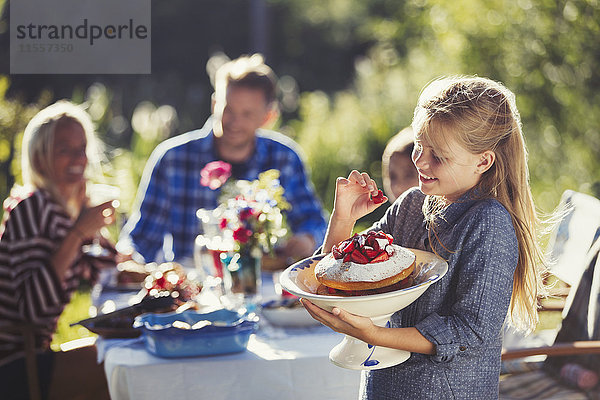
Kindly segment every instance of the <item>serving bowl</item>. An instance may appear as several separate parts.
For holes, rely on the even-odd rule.
[[[302,328],[320,325],[320,323],[311,317],[304,307],[299,302],[297,298],[283,298],[279,299],[274,299],[264,302],[261,306],[260,314],[273,325],[279,327]]]
[[[138,316],[134,322],[134,328],[141,329],[146,349],[151,353],[160,357],[181,357],[202,356],[233,353],[245,351],[251,334],[258,330],[258,317],[253,313],[238,312],[225,309],[221,309],[210,312],[201,312],[193,310],[186,310],[179,313],[175,312],[163,314],[149,313]]]
[[[406,307],[416,300],[434,283],[438,281],[447,273],[448,267],[447,262],[433,253],[415,249],[409,249],[416,254],[415,266],[414,270],[410,276],[413,281],[413,285],[409,287],[390,292],[363,296],[345,297],[333,295],[321,295],[316,293],[320,284],[315,277],[314,269],[316,264],[327,255],[320,255],[307,258],[296,263],[287,268],[280,276],[280,283],[285,290],[299,297],[307,299],[316,305],[330,312],[337,307],[353,314],[371,318],[374,324],[384,327],[391,327],[390,317],[393,313]],[[404,362],[410,357],[410,352],[371,345],[352,337],[346,335],[342,341],[331,350],[329,358],[332,363],[345,368],[360,370],[367,370],[385,368]]]

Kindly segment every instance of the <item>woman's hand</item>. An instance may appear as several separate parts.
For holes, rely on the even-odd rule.
[[[95,236],[96,233],[104,226],[112,224],[115,220],[115,209],[112,204],[112,200],[93,207],[83,209],[73,226],[73,230],[83,237],[81,239],[89,239]]]
[[[114,222],[115,218],[115,210],[112,205],[112,201],[108,201],[97,206],[83,209],[67,235],[59,245],[52,257],[51,262],[59,278],[63,279],[67,271],[80,253],[83,242],[87,240],[92,239],[101,228]]]
[[[370,318],[360,316],[349,313],[347,311],[334,307],[331,313],[324,310],[305,299],[301,299],[301,303],[313,318],[337,332],[345,334],[354,337],[367,343],[371,343],[372,339],[376,336],[376,330],[379,328],[374,324]]]

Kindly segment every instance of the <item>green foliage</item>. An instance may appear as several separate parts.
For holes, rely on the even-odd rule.
[[[454,2],[438,1],[408,1],[399,5],[384,1],[368,1],[369,7],[358,7],[368,14],[360,28],[361,36],[373,42],[367,57],[356,62],[354,85],[346,91],[331,95],[318,92],[305,93],[301,96],[299,117],[289,124],[294,135],[306,152],[317,189],[329,209],[332,205],[335,177],[346,175],[353,168],[369,171],[376,179],[380,177],[379,160],[386,140],[409,123],[420,90],[430,80],[440,75],[475,74],[502,81],[516,94],[530,154],[531,183],[536,201],[542,210],[549,211],[555,207],[563,190],[572,189],[599,196],[600,145],[599,122],[600,115],[599,72],[600,42],[589,39],[600,35],[600,6],[598,2],[579,0],[555,2],[531,1],[493,1],[475,0]]]
[[[172,135],[177,123],[177,113],[173,107],[165,105],[157,107],[150,102],[146,101],[139,104],[134,110],[131,123],[133,134],[128,148],[117,148],[112,151],[110,167],[113,184],[121,188],[121,200],[120,212],[127,214],[133,207],[137,189],[147,160],[154,149],[159,143]]]
[[[55,351],[59,351],[60,345],[69,341],[85,337],[97,336],[80,325],[70,326],[73,323],[89,317],[89,311],[92,304],[90,291],[86,291],[78,291],[74,293],[69,304],[66,306],[57,323],[57,329],[52,339],[51,348]]]
[[[17,99],[9,99],[5,97],[10,84],[9,78],[0,74],[0,186],[0,198],[5,199],[15,182],[20,182],[20,174],[21,168],[20,163],[21,137],[26,126],[29,121],[40,108],[39,104],[45,104],[48,100],[48,93],[43,92],[37,104],[27,105]]]

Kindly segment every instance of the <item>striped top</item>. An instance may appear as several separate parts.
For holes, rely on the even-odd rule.
[[[72,226],[73,222],[62,206],[55,202],[45,190],[38,190],[20,193],[15,189],[4,203],[4,216],[0,230],[0,324],[26,322],[42,326],[35,331],[36,345],[42,349],[48,349],[59,316],[82,279],[87,279],[93,282],[97,277],[97,263],[89,257],[79,255],[61,282],[49,260]],[[4,356],[19,352],[22,348],[23,339],[20,335],[0,332],[0,351]]]

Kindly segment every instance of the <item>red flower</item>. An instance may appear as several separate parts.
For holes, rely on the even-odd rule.
[[[154,288],[163,289],[167,288],[166,287],[166,284],[167,282],[163,275],[160,278],[156,279],[155,283]]]
[[[222,218],[219,224],[220,229],[222,229],[222,230],[226,228],[228,222],[226,218]]]
[[[249,207],[248,207],[240,210],[239,214],[239,218],[241,221],[245,221],[256,214],[255,210]]]
[[[201,171],[201,178],[200,182],[202,186],[208,187],[213,190],[217,189],[223,185],[231,175],[231,165],[225,162],[221,161],[214,161],[208,163]]]
[[[253,233],[250,229],[247,229],[243,227],[238,227],[233,233],[233,239],[241,243],[247,243]]]

